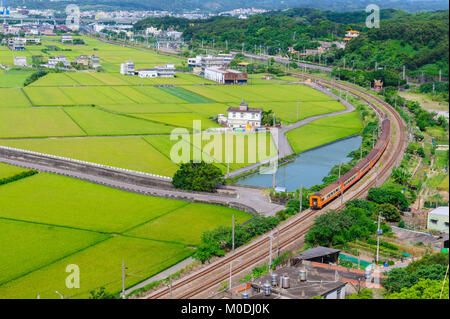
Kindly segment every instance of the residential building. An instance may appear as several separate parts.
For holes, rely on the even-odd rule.
[[[141,69],[137,71],[138,76],[142,78],[154,78],[158,77],[158,71],[155,69]]]
[[[145,33],[147,35],[159,36],[161,33],[163,31],[154,27],[148,27],[150,28],[146,28]]]
[[[87,55],[83,55],[79,56],[76,56],[75,59],[75,63],[79,65],[82,65],[86,67],[89,65],[89,61]]]
[[[448,206],[446,207],[439,207],[433,210],[428,213],[428,217],[427,228],[430,229],[437,230],[445,233],[449,233],[449,208]]]
[[[24,56],[14,56],[14,65],[17,66],[27,66],[27,58]]]
[[[158,75],[158,77],[167,78],[176,76],[175,75],[175,73],[176,69],[173,63],[169,63],[164,66],[156,66],[155,69],[157,71]]]
[[[348,30],[346,33],[345,37],[348,38],[352,38],[350,39],[358,37],[360,33],[359,31],[352,30]]]
[[[67,60],[65,56],[61,55],[60,55],[53,58],[49,58],[47,62],[44,66],[48,68],[55,68],[58,63],[62,63],[64,65],[63,68],[67,68],[70,66],[70,62]]]
[[[247,73],[242,72],[230,69],[216,68],[206,68],[203,76],[207,79],[217,82],[221,84],[247,84]]]
[[[29,44],[32,45],[40,45],[41,43],[41,39],[38,37],[29,37],[31,38],[26,38],[26,44],[29,45]]]
[[[89,67],[93,68],[97,68],[101,66],[100,63],[100,59],[98,55],[90,55],[89,58]]]
[[[133,62],[134,61],[129,60],[126,62],[121,64],[120,73],[124,75],[134,75],[135,73],[135,66]]]
[[[194,58],[188,58],[187,63],[188,61],[188,67],[197,67],[201,66],[202,55],[198,55]]]
[[[9,38],[8,45],[9,49],[15,51],[21,51],[25,50],[25,46],[26,40],[23,38],[11,38],[10,40]]]
[[[227,122],[228,127],[233,128],[243,128],[260,127],[262,118],[262,109],[256,108],[249,108],[247,102],[246,104],[243,99],[239,107],[230,107],[227,111],[228,115]]]
[[[179,39],[181,39],[182,33],[183,32],[175,31],[169,31],[167,32],[166,33],[167,37],[178,40]]]

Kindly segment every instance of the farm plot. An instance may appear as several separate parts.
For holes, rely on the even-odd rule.
[[[361,120],[356,112],[319,119],[288,132],[286,135],[289,142],[294,152],[297,153],[319,146],[356,134],[360,133],[361,129],[363,128]]]
[[[66,108],[65,111],[88,135],[127,135],[150,134],[166,134],[171,132],[175,128],[166,125],[141,119],[131,117],[124,115],[119,115],[93,108],[87,107],[74,107],[70,108]]]
[[[88,231],[51,226],[47,225],[0,218],[0,240],[2,243],[2,248],[0,256],[1,263],[0,268],[0,286],[7,282],[20,277],[33,270],[54,262],[64,256],[69,255],[94,244],[109,237],[108,235]]]
[[[33,72],[29,71],[10,71],[8,72],[0,72],[0,88],[12,88],[23,87],[23,85],[25,81]]]
[[[181,87],[162,87],[158,88],[160,89],[171,94],[180,98],[190,103],[212,103],[212,101],[204,97],[198,95],[192,92],[186,90]]]
[[[23,89],[15,88],[0,88],[0,109],[5,108],[23,107],[27,107],[31,106],[30,102],[24,94],[22,90]]]
[[[88,73],[76,72],[69,72],[71,73],[66,73],[68,77],[69,77],[74,81],[80,85],[91,86],[97,86],[106,85],[106,84]]]
[[[141,104],[125,104],[105,105],[101,105],[100,107],[113,112],[124,114],[134,114],[136,115],[142,113],[171,113],[190,112],[189,105],[183,104],[175,104],[147,103]],[[114,88],[118,89],[119,87]]]
[[[75,105],[76,103],[60,90],[62,89],[55,87],[34,87],[28,86],[23,89],[25,93],[34,105],[39,106],[58,106],[71,105]]]
[[[0,187],[0,197],[8,199],[0,202],[0,239],[7,247],[0,256],[0,298],[35,298],[38,294],[43,298],[59,298],[55,291],[77,298],[87,298],[90,291],[103,286],[109,293],[118,293],[121,287],[120,267],[125,260],[128,274],[135,274],[126,278],[126,287],[130,287],[140,281],[157,273],[182,260],[194,252],[186,244],[198,243],[203,231],[222,225],[228,225],[233,214],[240,223],[248,220],[250,215],[230,208],[145,196],[117,190],[87,182],[41,172],[40,174]],[[79,289],[65,289],[65,281],[67,277],[66,266],[74,263],[80,268],[81,284]],[[15,240],[20,236],[21,240]]]
[[[125,234],[136,236],[141,238],[156,239],[179,242],[188,245],[197,245],[201,242],[198,234],[211,229],[211,225],[219,226],[222,225],[229,225],[231,222],[231,211],[228,207],[217,206],[213,214],[208,214],[209,207],[197,203],[193,203],[173,211],[172,212],[129,231]],[[241,212],[235,212],[235,221],[240,224],[248,220],[249,218],[248,214]],[[172,231],[168,234],[167,229],[168,225],[172,225]],[[200,221],[194,224],[190,221],[193,219]]]
[[[147,94],[138,90],[137,87],[125,86],[116,86],[114,87],[110,87],[110,88],[115,90],[121,94],[129,98],[132,102],[136,103],[149,104],[153,104],[160,103],[158,99],[153,98]],[[130,104],[128,103],[122,103],[125,104]]]
[[[27,171],[27,169],[19,167],[13,166],[0,162],[0,179],[11,177],[20,173]]]
[[[0,109],[0,138],[36,137],[63,136],[81,136],[86,135],[66,114],[61,108],[12,108],[10,109]]]
[[[50,87],[67,86],[71,86],[78,85],[79,83],[71,78],[68,73],[50,73],[40,78],[36,81],[30,84],[31,87]]]
[[[140,171],[167,176],[172,176],[179,167],[170,160],[169,155],[163,154],[141,137],[94,137],[93,138],[43,139],[0,140],[0,145],[20,148],[49,154],[61,156],[122,168],[130,169]],[[167,135],[165,140],[170,140]]]
[[[143,86],[141,87],[134,87],[136,90],[145,95],[156,101],[156,103],[163,104],[167,104],[186,103],[187,101],[170,93],[155,87]]]
[[[221,127],[217,123],[207,118],[205,118],[198,114],[192,113],[154,113],[150,114],[137,114],[136,116],[140,118],[146,119],[163,123],[175,126],[180,127],[188,128],[189,130],[193,130],[193,124],[195,120],[201,121],[201,129],[203,130],[208,128],[217,127]]]

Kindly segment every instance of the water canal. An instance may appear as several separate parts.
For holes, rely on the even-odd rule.
[[[360,147],[362,140],[362,136],[355,136],[308,151],[301,153],[294,161],[282,166],[278,168],[276,175],[276,180],[277,186],[286,187],[287,191],[293,191],[297,189],[302,185],[307,188],[322,183],[322,179],[328,174],[332,167],[339,164],[339,160],[345,163],[349,162],[351,158],[346,156],[352,151],[356,150]],[[237,182],[240,185],[256,186],[270,188],[272,187],[273,175],[263,174],[255,174]]]

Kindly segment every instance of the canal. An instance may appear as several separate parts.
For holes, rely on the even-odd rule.
[[[286,187],[288,191],[294,191],[302,185],[307,188],[322,183],[322,179],[326,176],[333,166],[338,165],[341,160],[343,164],[352,160],[347,156],[351,151],[356,150],[360,147],[362,140],[362,136],[355,136],[350,138],[338,141],[334,143],[302,153],[294,161],[282,166],[278,168],[276,175],[276,180],[277,186]],[[238,185],[256,186],[270,188],[272,187],[273,175],[263,174],[255,174],[237,182]]]

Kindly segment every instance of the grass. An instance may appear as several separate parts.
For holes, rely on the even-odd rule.
[[[16,175],[25,171],[27,171],[27,169],[6,164],[0,162],[0,180],[4,178],[12,177],[12,176]]]
[[[230,209],[219,206],[215,208],[214,214],[208,214],[208,207],[197,203],[193,203],[176,210],[153,221],[147,223],[126,233],[127,234],[137,236],[142,238],[157,239],[180,242],[189,245],[197,245],[201,242],[197,234],[202,233],[207,230],[211,229],[211,225],[219,226],[220,225],[231,225],[232,218]],[[235,212],[235,221],[240,224],[248,219],[248,214],[241,212]],[[171,233],[166,232],[168,225],[171,225]],[[192,220],[198,221],[192,224]]]
[[[0,88],[13,88],[22,87],[25,81],[33,72],[24,70],[25,71],[19,70],[10,70],[12,71],[4,72],[0,72]]]
[[[404,92],[400,91],[399,95],[405,99],[419,102],[421,106],[429,110],[440,111],[448,111],[449,107],[449,103],[447,102],[443,102],[433,101],[431,97],[429,95],[425,94],[408,92]]]
[[[70,119],[70,117],[60,108],[19,108],[1,109],[0,107],[0,138],[33,137],[64,136],[82,136],[86,134]]]
[[[187,128],[191,130],[193,129],[193,121],[197,120],[201,121],[201,128],[204,129],[216,127],[221,127],[216,122],[197,114],[193,113],[152,113],[150,114],[140,114],[136,115],[137,117],[167,124],[174,126]]]
[[[122,115],[118,115],[97,109],[88,107],[73,107],[71,108],[66,108],[65,111],[70,117],[74,121],[89,135],[125,135],[148,134],[168,134],[175,128],[166,125],[131,117]]]
[[[210,100],[206,98],[189,91],[186,90],[180,87],[162,87],[158,88],[160,89],[171,94],[180,98],[190,103],[208,103],[212,102]]]
[[[297,153],[332,142],[351,135],[360,133],[362,127],[362,123],[357,113],[355,112],[345,114],[316,120],[301,127],[288,132],[286,135],[291,146],[294,152]]]
[[[8,108],[27,107],[31,106],[30,102],[29,101],[23,92],[22,89],[16,88],[0,88],[0,96],[3,98],[0,98],[0,110],[4,108]]]
[[[239,222],[245,222],[251,216],[243,212],[229,208],[146,196],[126,192],[62,176],[42,173],[13,183],[0,186],[0,197],[5,200],[0,201],[0,239],[5,245],[0,256],[0,298],[35,298],[38,294],[43,298],[59,298],[55,290],[74,298],[88,298],[89,291],[104,286],[108,292],[117,293],[121,288],[121,265],[124,260],[127,268],[126,287],[131,286],[163,270],[191,255],[193,251],[188,245],[198,243],[203,231],[222,225],[229,225],[233,213]],[[66,289],[65,282],[67,276],[66,267],[71,264],[79,265],[80,272],[80,289]]]

